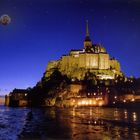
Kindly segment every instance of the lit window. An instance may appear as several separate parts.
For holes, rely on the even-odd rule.
[[[123,100],[124,104],[126,101],[127,100]]]
[[[93,105],[96,105],[96,101],[93,101]]]
[[[103,102],[101,100],[99,103],[99,106],[102,106],[103,104]]]
[[[85,103],[85,101],[82,101],[83,106]]]
[[[81,102],[78,102],[78,105],[81,105]]]
[[[136,100],[133,98],[130,100],[133,102]]]
[[[114,96],[115,99],[117,99],[117,96]]]
[[[86,101],[85,104],[88,105],[88,101]]]
[[[89,102],[90,106],[92,103],[91,99]]]

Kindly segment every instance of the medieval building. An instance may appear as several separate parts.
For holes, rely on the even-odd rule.
[[[59,70],[63,75],[67,75],[69,78],[74,79],[83,80],[85,76],[86,73],[89,72],[93,73],[99,79],[115,79],[118,75],[122,76],[123,75],[121,71],[120,64],[116,59],[110,57],[105,48],[100,44],[96,44],[92,43],[91,39],[90,39],[88,27],[88,23],[87,21],[86,30],[86,36],[84,41],[84,45],[83,49],[79,50],[71,50],[68,55],[64,55],[59,59],[61,60],[51,61],[49,62],[46,69],[45,76],[46,78],[50,78],[49,77],[55,69]]]

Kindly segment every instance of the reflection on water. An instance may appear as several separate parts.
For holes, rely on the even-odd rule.
[[[122,139],[140,139],[140,130],[139,125],[140,121],[138,116],[140,116],[140,112],[131,110],[112,108],[90,107],[88,108],[81,108],[61,109],[57,109],[53,108],[49,109],[33,109],[33,115],[34,117],[32,121],[27,123],[29,123],[27,128],[27,125],[24,130],[21,134],[21,138],[32,138],[36,137],[41,138],[64,139],[70,139],[75,140],[79,139],[79,140],[83,139],[92,140],[96,139],[100,140],[105,139],[103,140]]]
[[[3,138],[3,140],[9,140],[7,134],[12,136],[11,139],[15,140],[18,134],[18,139],[51,139],[70,140],[68,139],[75,140],[100,140],[125,139],[125,140],[129,139],[133,139],[140,140],[140,111],[135,109],[128,110],[128,109],[109,108],[95,107],[86,108],[81,108],[59,109],[52,108],[40,109],[27,109],[7,108],[3,108],[1,111],[3,115],[3,122],[4,128],[1,124],[2,120],[1,120],[0,125],[0,138]],[[2,118],[0,115],[0,120]]]
[[[137,113],[135,112],[132,113],[132,118],[134,122],[137,121]]]

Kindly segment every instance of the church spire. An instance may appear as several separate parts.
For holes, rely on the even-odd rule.
[[[86,37],[89,37],[89,31],[88,24],[88,20],[86,20]]]
[[[89,35],[89,31],[88,20],[86,20],[86,34],[85,41],[91,41]]]
[[[89,50],[92,46],[92,41],[90,40],[89,33],[88,20],[86,20],[86,36],[84,42],[84,46],[85,50]]]

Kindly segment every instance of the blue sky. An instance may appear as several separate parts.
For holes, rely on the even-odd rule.
[[[140,2],[137,0],[116,0],[69,0],[9,0],[0,0],[0,15],[7,14],[11,17],[11,23],[6,26],[0,25],[0,89],[0,94],[5,94],[15,88],[25,88],[34,86],[42,77],[48,62],[48,61],[53,60],[59,59],[61,55],[66,54],[72,49],[79,49],[83,48],[83,43],[85,36],[85,22],[87,18],[89,22],[89,26],[90,34],[93,43],[102,43],[112,58],[113,56],[120,61],[122,70],[127,76],[131,76],[140,77],[140,54],[139,56],[140,48]]]

